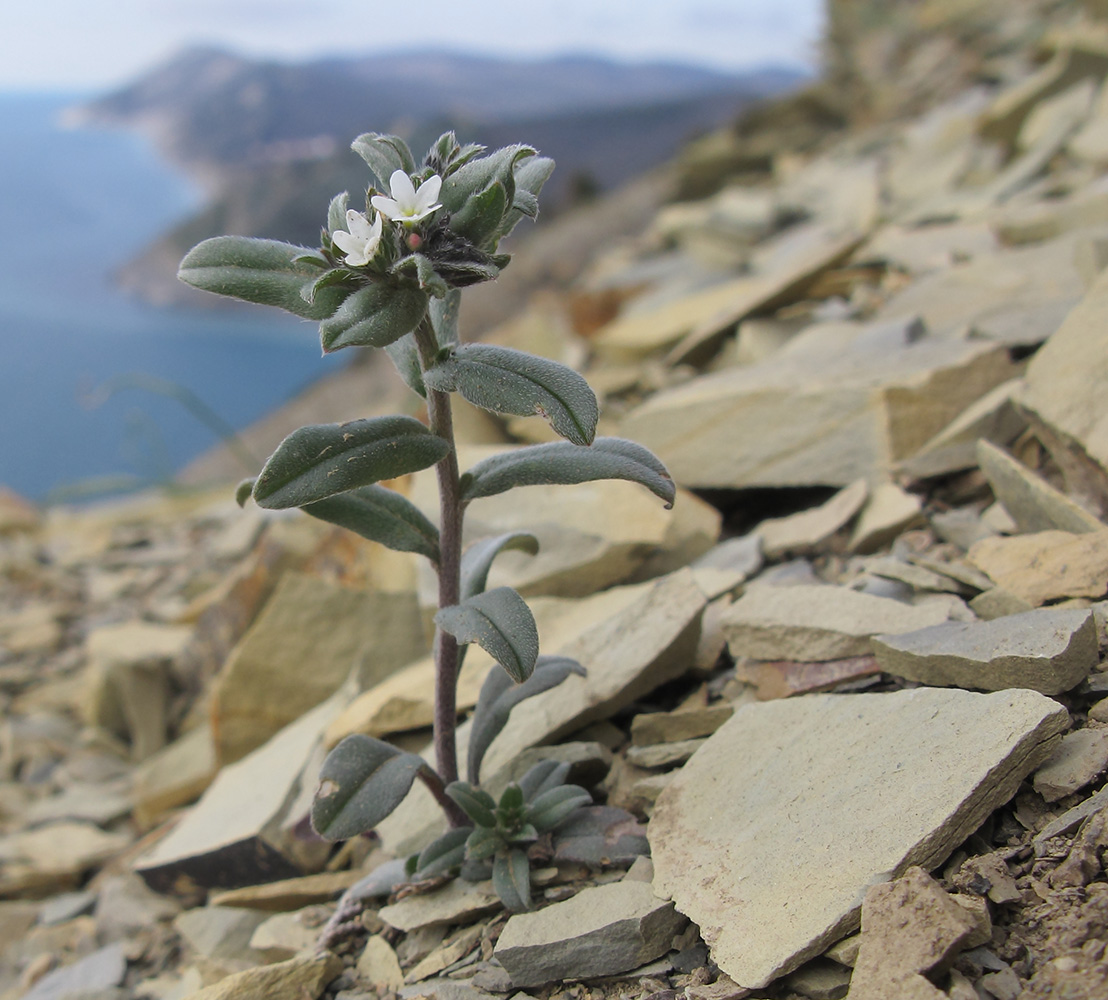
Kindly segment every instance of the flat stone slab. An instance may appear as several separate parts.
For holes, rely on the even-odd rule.
[[[895,877],[917,863],[927,870],[942,862],[996,807],[1010,799],[1022,779],[1042,762],[1070,721],[1066,709],[1037,692],[1016,689],[986,695],[951,689],[919,689],[881,694],[811,695],[741,707],[700,749],[659,796],[648,830],[655,868],[654,892],[672,897],[678,910],[697,923],[718,967],[741,985],[755,990],[794,969],[856,928],[866,887]]]
[[[732,656],[765,660],[826,661],[866,655],[871,652],[871,636],[878,634],[909,632],[946,621],[946,609],[937,605],[912,606],[892,599],[860,593],[845,587],[800,584],[793,586],[753,586],[722,615],[722,623]]]
[[[1092,610],[1042,608],[981,622],[949,622],[905,634],[874,637],[873,644],[879,665],[886,673],[931,685],[962,687],[993,691],[1016,687],[1027,688],[1052,696],[1076,687],[1099,662],[1097,631]]]
[[[1050,600],[1071,597],[1101,598],[1108,590],[1108,528],[1082,534],[1053,530],[1003,537],[986,538],[974,544],[967,554],[968,561],[988,576],[999,586],[1034,607]]]
[[[511,916],[500,937],[494,953],[517,987],[537,986],[556,980],[608,976],[634,969],[665,954],[684,922],[671,903],[656,897],[649,883],[638,881],[624,881],[585,889],[569,900],[554,904],[536,912]]]

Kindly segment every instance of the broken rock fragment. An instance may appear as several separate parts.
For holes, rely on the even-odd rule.
[[[961,945],[967,942],[974,930],[974,919],[921,868],[915,866],[897,881],[873,886],[866,892],[862,910],[862,932],[859,951],[851,983],[850,997],[854,1000],[885,1000],[894,996],[908,1000],[941,1000],[947,995],[926,978],[927,973],[941,973],[952,961]]]
[[[1053,696],[1074,688],[1099,662],[1097,632],[1092,610],[1041,608],[984,622],[947,622],[911,633],[874,637],[873,646],[882,671],[924,684],[993,690],[1023,686]]]
[[[1048,754],[1056,736],[1069,727],[1069,712],[1041,694],[1021,689],[981,695],[955,689],[924,688],[890,693],[805,696],[743,706],[697,752],[659,796],[648,831],[656,873],[655,891],[672,897],[678,910],[697,923],[717,965],[741,986],[757,989],[801,965],[855,928],[865,887],[917,865],[935,867],[982,822]],[[829,845],[849,843],[851,848],[829,861]]]
[[[824,661],[867,655],[872,651],[871,635],[908,632],[946,621],[946,609],[937,605],[912,606],[892,599],[860,593],[845,587],[800,584],[793,586],[753,586],[722,615],[722,622],[732,656],[765,660]]]
[[[665,954],[685,920],[670,903],[655,896],[649,884],[639,881],[624,881],[585,889],[572,898],[532,913],[514,915],[507,923],[494,952],[517,987],[540,986],[552,980],[608,976],[634,969]]]

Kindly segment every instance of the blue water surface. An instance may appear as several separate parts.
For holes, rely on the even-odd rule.
[[[213,431],[173,399],[135,388],[120,392],[93,409],[87,404],[89,390],[114,377],[135,373],[166,379],[189,390],[230,426],[243,428],[342,361],[321,358],[316,327],[273,310],[247,315],[157,308],[134,301],[112,286],[112,271],[200,203],[201,194],[163,162],[142,138],[123,132],[62,128],[58,115],[80,98],[51,95],[0,94],[0,483],[36,500],[93,480],[132,478],[140,482],[165,476],[217,442]]]

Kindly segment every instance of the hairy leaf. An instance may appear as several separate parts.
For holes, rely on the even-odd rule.
[[[520,683],[532,675],[538,655],[538,639],[537,628],[531,611],[518,593],[508,587],[500,587],[466,599],[460,604],[442,608],[435,616],[435,623],[462,643],[476,642],[500,663],[512,678]]]
[[[665,467],[647,448],[622,438],[597,438],[588,449],[561,442],[523,447],[479,462],[461,477],[462,500],[467,502],[480,497],[495,495],[519,486],[573,484],[606,479],[620,479],[635,482],[647,488],[671,507],[675,498],[676,488]]]
[[[437,298],[443,298],[447,293],[448,289],[446,284],[436,272],[432,261],[424,255],[419,253],[413,253],[401,258],[393,267],[392,271],[406,274],[417,279],[420,289]]]
[[[338,230],[346,231],[347,224],[346,213],[349,207],[349,194],[345,191],[333,196],[328,208],[327,223],[328,230],[331,235]]]
[[[325,354],[347,347],[356,346],[385,347],[416,328],[426,312],[428,296],[422,290],[414,288],[401,288],[378,282],[364,286],[346,297],[332,315],[320,323],[320,339]]]
[[[650,850],[645,828],[629,813],[622,809],[609,806],[586,806],[577,810],[554,832],[555,859],[559,861],[572,861],[598,868],[630,865],[639,855],[649,855]]]
[[[538,553],[539,543],[535,536],[525,532],[514,532],[494,537],[483,539],[470,545],[462,556],[461,567],[461,596],[463,601],[484,591],[487,583],[487,577],[496,556],[503,551],[512,550],[524,551],[532,555]]]
[[[390,344],[385,346],[384,350],[409,388],[421,396],[426,398],[426,388],[423,382],[418,347],[415,341],[415,333],[410,333]],[[432,299],[432,313],[436,302],[441,301]]]
[[[320,771],[320,782],[311,811],[312,827],[319,835],[329,840],[344,840],[370,830],[390,814],[406,796],[420,769],[426,765],[418,755],[402,752],[385,742],[360,734],[345,737],[328,755]]]
[[[555,828],[579,808],[592,803],[592,797],[585,789],[574,785],[562,785],[544,792],[529,803],[528,818],[531,824],[541,833]]]
[[[501,232],[502,236],[508,235],[523,217],[536,218],[538,211],[538,196],[543,186],[552,173],[555,166],[554,161],[548,157],[536,156],[521,161],[516,165],[514,173],[516,189],[512,207],[505,216]]]
[[[531,675],[523,684],[513,684],[512,679],[500,671],[490,671],[483,684],[473,716],[467,757],[467,777],[472,784],[478,784],[481,763],[489,747],[507,723],[512,709],[522,701],[552,688],[563,682],[571,673],[586,676],[586,670],[576,661],[566,657],[552,656],[540,656]]]
[[[450,219],[450,229],[480,248],[494,244],[509,206],[507,191],[503,183],[495,181],[488,188],[472,196]]]
[[[570,770],[570,763],[544,758],[528,769],[519,782],[525,798],[529,802],[550,789],[558,787],[564,784]]]
[[[459,343],[458,321],[461,301],[461,291],[457,289],[450,289],[442,299],[432,299],[429,308],[430,315],[438,346],[443,347],[450,346]]]
[[[525,851],[519,848],[510,848],[496,853],[493,863],[492,886],[508,910],[514,912],[522,912],[528,910],[531,904],[529,862]]]
[[[469,835],[465,847],[466,859],[473,861],[480,861],[490,858],[498,851],[506,847],[504,839],[494,827],[478,826]]]
[[[430,432],[423,424],[411,417],[391,416],[352,421],[344,424],[313,425],[301,428],[286,437],[266,463],[254,486],[254,497],[261,507],[276,509],[304,506],[343,492],[429,467],[444,457],[449,450],[448,442]]]
[[[452,216],[460,212],[470,199],[498,181],[505,187],[509,203],[514,199],[515,185],[515,171],[520,160],[533,156],[537,152],[531,147],[517,144],[499,149],[485,156],[470,160],[445,179],[440,195],[440,199],[446,211]]]
[[[374,484],[305,505],[301,508],[312,516],[348,529],[363,537],[397,551],[414,552],[425,556],[436,564],[439,559],[439,534],[437,529],[417,507],[397,492]]]
[[[358,136],[351,144],[351,149],[363,158],[374,175],[379,189],[387,193],[390,189],[389,180],[394,170],[401,169],[410,174],[416,172],[413,157],[404,140],[392,135],[369,132]]]
[[[307,302],[300,292],[320,275],[317,268],[297,258],[312,251],[305,248],[274,240],[232,236],[220,236],[203,241],[187,253],[179,267],[178,276],[183,282],[207,291],[255,303],[276,306],[303,318],[321,321],[332,315],[346,296],[347,289],[331,288],[320,291],[313,302]]]
[[[253,488],[256,481],[256,477],[251,477],[242,480],[237,484],[235,492],[235,500],[239,507],[245,507],[246,502],[252,495]]]
[[[487,827],[496,827],[495,809],[496,804],[489,794],[482,789],[461,781],[456,781],[447,786],[446,792],[478,826]]]
[[[461,867],[466,858],[466,841],[473,831],[473,827],[457,827],[449,830],[426,847],[418,856],[414,874],[416,879],[423,879]]]
[[[546,418],[556,432],[578,445],[588,445],[594,438],[598,414],[597,398],[582,376],[564,365],[517,350],[486,344],[474,343],[461,345],[425,373],[424,380],[430,388],[446,391],[457,391],[472,404],[494,412],[526,416],[538,414]]]

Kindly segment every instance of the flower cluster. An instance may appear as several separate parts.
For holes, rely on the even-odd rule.
[[[416,189],[409,175],[404,170],[398,169],[390,176],[390,192],[393,197],[373,196],[370,203],[378,213],[371,223],[365,214],[352,209],[346,211],[347,230],[334,230],[330,238],[345,254],[345,263],[353,267],[363,267],[372,260],[381,242],[383,218],[410,226],[425,218],[443,206],[436,201],[442,184],[442,178],[434,173]]]

